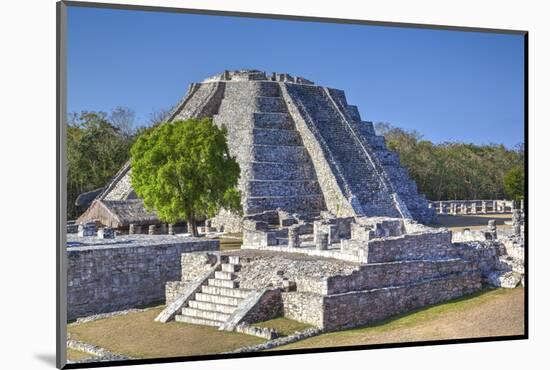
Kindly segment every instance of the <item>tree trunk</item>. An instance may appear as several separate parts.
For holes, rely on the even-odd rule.
[[[188,232],[190,232],[193,237],[198,237],[199,235],[196,223],[195,215],[191,214],[187,222],[188,224]]]

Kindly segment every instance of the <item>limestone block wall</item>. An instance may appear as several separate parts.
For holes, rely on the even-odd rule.
[[[163,300],[165,296],[165,283],[169,281],[181,280],[181,254],[195,251],[214,250],[219,249],[219,242],[215,240],[188,240],[188,241],[159,244],[127,244],[106,246],[102,245],[97,246],[71,247],[67,249],[67,277],[68,281],[67,294],[68,320],[95,314],[122,310]]]
[[[456,255],[457,251],[452,247],[451,240],[451,232],[445,229],[440,229],[433,232],[414,234],[407,234],[402,236],[376,239],[366,242],[367,258],[368,263],[389,262],[395,261],[444,258],[448,258]]]
[[[480,275],[478,271],[459,273],[449,277],[420,282],[415,284],[355,292],[337,294],[324,297],[322,307],[322,327],[326,330],[339,330],[346,328],[364,325],[395,315],[425,306],[442,302],[475,292],[481,288]]]
[[[441,277],[475,269],[474,263],[457,258],[452,259],[438,260],[400,261],[396,262],[367,264],[361,267],[350,275],[332,276],[327,278],[324,289],[324,294],[334,294],[393,286],[398,286],[410,284],[420,281]]]
[[[281,296],[283,304],[283,312],[285,317],[298,321],[310,324],[319,327],[324,327],[324,311],[325,307],[324,302],[324,297],[321,295],[296,291],[298,292],[283,292]]]
[[[283,307],[283,303],[280,290],[276,289],[266,291],[261,298],[253,307],[248,310],[243,318],[243,322],[251,324],[257,322],[269,320],[283,315],[284,312]]]

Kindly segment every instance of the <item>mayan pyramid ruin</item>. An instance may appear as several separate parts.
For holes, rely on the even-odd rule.
[[[320,86],[304,78],[275,73],[270,75],[256,70],[226,71],[189,86],[188,92],[169,116],[168,122],[190,118],[213,117],[214,124],[227,126],[229,150],[237,159],[241,168],[239,187],[245,216],[276,210],[305,217],[318,215],[324,211],[337,217],[361,216],[412,219],[425,224],[435,222],[435,214],[399,162],[397,154],[387,149],[384,138],[375,134],[373,124],[362,120],[356,106],[347,103],[344,91]],[[77,222],[98,221],[110,227],[125,228],[131,224],[140,225],[159,223],[154,214],[147,212],[131,187],[130,175],[131,169],[128,163],[97,196]],[[216,227],[234,231],[241,227],[241,219],[223,211],[213,221]]]

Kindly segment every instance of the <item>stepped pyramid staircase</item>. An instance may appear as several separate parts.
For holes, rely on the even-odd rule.
[[[290,213],[319,212],[325,208],[323,195],[319,186],[312,162],[285,104],[278,83],[264,81],[252,83],[231,82],[227,84],[224,96],[217,115],[213,116],[216,124],[234,128],[240,125],[238,130],[234,129],[228,133],[230,150],[238,156],[241,164],[241,187],[246,199],[243,207],[246,214],[258,213],[268,209],[280,208]],[[245,111],[236,112],[235,107],[244,105],[251,107]]]
[[[254,291],[246,289],[240,289],[235,273],[239,271],[240,267],[238,256],[229,256],[228,262],[220,264],[219,269],[214,272],[214,278],[210,278],[205,281],[194,295],[194,298],[188,301],[181,309],[181,314],[175,315],[175,320],[179,322],[219,327],[226,322],[235,311],[240,303]]]
[[[401,217],[395,206],[390,191],[384,187],[383,181],[362,147],[360,142],[353,134],[326,90],[318,86],[308,85],[290,84],[286,86],[291,97],[301,106],[303,115],[307,118],[306,122],[311,128],[319,133],[335,161],[340,168],[344,179],[339,180],[347,182],[347,187],[341,184],[342,188],[347,188],[351,194],[345,194],[349,197],[352,193],[356,197],[364,211],[366,216],[376,216]]]

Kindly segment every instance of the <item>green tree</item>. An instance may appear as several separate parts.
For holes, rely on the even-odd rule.
[[[239,166],[234,157],[230,157],[226,140],[226,129],[215,126],[210,118],[194,119],[165,123],[142,133],[131,148],[132,184],[136,192],[144,201],[145,207],[150,211],[154,211],[162,221],[172,223],[185,219],[193,236],[198,236],[196,224],[197,218],[214,216],[222,207],[235,212],[241,213],[240,193],[236,188],[240,173]]]
[[[506,194],[508,197],[514,200],[520,200],[524,198],[524,173],[523,168],[519,167],[515,167],[506,174],[504,178],[504,186]]]

